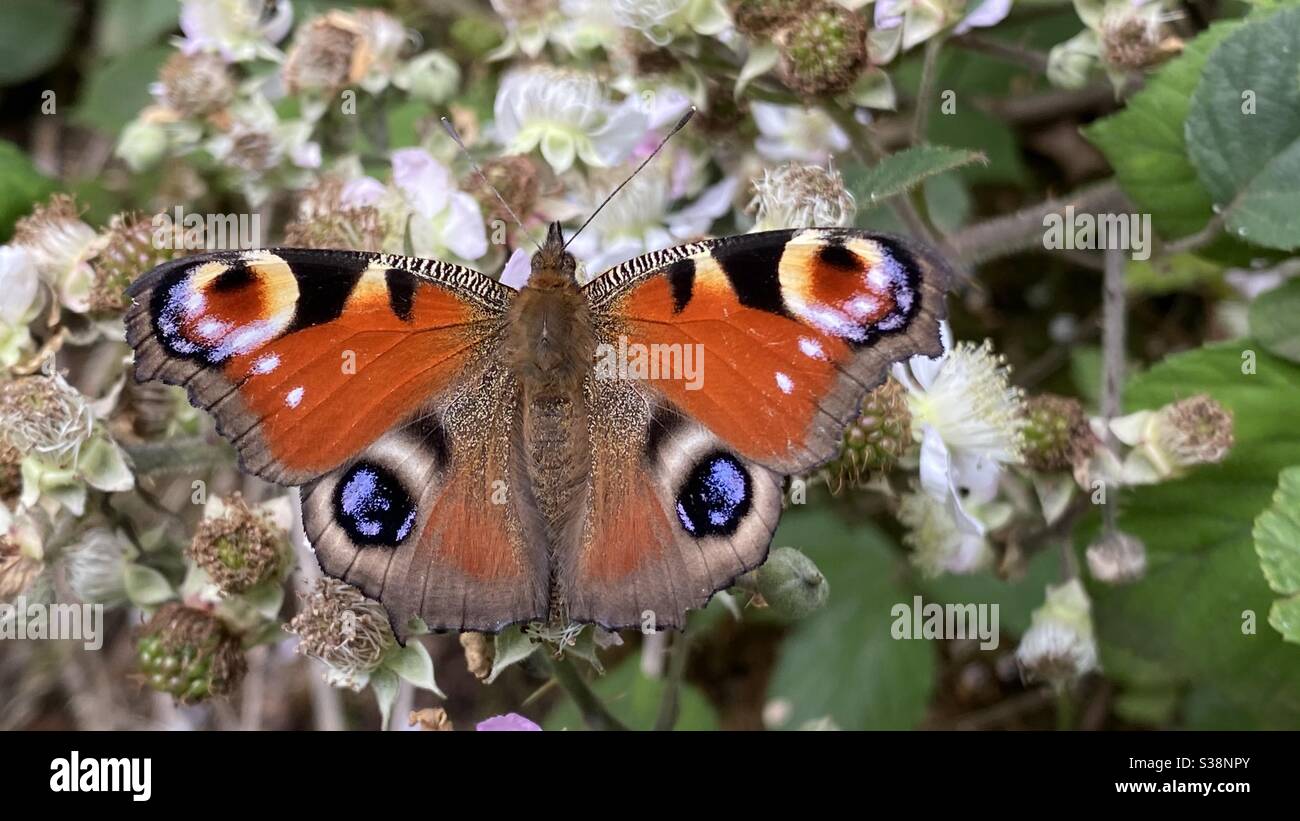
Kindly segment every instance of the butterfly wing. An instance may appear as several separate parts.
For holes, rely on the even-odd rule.
[[[585,287],[597,318],[598,352],[616,352],[624,361],[638,355],[695,364],[695,374],[661,370],[658,378],[647,378],[630,367],[610,378],[593,377],[588,386],[588,414],[593,421],[591,497],[583,536],[559,569],[571,617],[616,627],[651,624],[659,628],[683,625],[687,608],[702,606],[712,594],[764,560],[781,511],[780,475],[806,472],[835,456],[845,428],[868,390],[882,382],[891,363],[915,354],[939,355],[942,350],[939,328],[947,279],[945,263],[930,252],[900,238],[851,230],[814,229],[760,233],[693,244],[645,255],[617,267]]]
[[[135,349],[138,380],[157,379],[187,388],[193,404],[213,414],[219,431],[235,445],[246,471],[280,484],[299,485],[341,465],[450,384],[467,363],[481,357],[499,333],[510,290],[475,271],[434,261],[388,255],[341,251],[276,249],[206,254],[166,263],[135,282],[128,292],[134,301],[126,316],[127,339]]]
[[[279,484],[302,485],[304,527],[324,570],[385,603],[398,634],[405,634],[410,616],[421,615],[431,627],[490,629],[545,614],[548,575],[544,555],[529,549],[530,504],[504,491],[527,483],[510,481],[518,398],[514,380],[496,364],[510,290],[476,271],[430,260],[346,251],[276,249],[205,254],[165,264],[134,283],[126,322],[139,380],[157,379],[187,387],[192,403],[213,413],[219,431],[236,446],[244,469]]]
[[[620,265],[586,287],[590,301],[603,318],[604,342],[655,350],[700,352],[698,379],[664,378],[653,380],[654,388],[676,407],[703,424],[747,458],[783,474],[803,473],[835,457],[843,432],[866,392],[882,382],[891,363],[919,353],[937,357],[942,351],[939,324],[945,313],[944,295],[949,277],[945,263],[929,250],[897,237],[846,228],[767,232],[724,238],[652,253]]]

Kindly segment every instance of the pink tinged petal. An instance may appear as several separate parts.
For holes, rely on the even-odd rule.
[[[449,171],[422,148],[408,148],[395,151],[392,156],[393,181],[401,189],[414,210],[423,217],[432,218],[446,207],[451,186],[451,176]]]
[[[341,190],[340,199],[342,205],[347,208],[358,208],[375,206],[382,200],[387,190],[385,186],[376,179],[368,176],[354,179],[347,182]]]
[[[276,0],[274,16],[261,26],[261,32],[270,42],[277,43],[286,36],[292,26],[293,18],[293,9],[289,0]]]
[[[515,713],[509,713],[504,715],[494,716],[479,722],[476,726],[476,731],[541,731],[541,727],[527,718]]]
[[[522,247],[514,250],[501,273],[500,282],[516,290],[520,290],[526,285],[531,273],[531,257]]]
[[[462,259],[476,259],[486,254],[488,248],[487,235],[477,201],[470,194],[459,191],[452,195],[442,234],[444,245]]]
[[[0,293],[5,297],[0,304],[0,320],[9,325],[16,325],[24,318],[37,296],[39,285],[39,276],[34,262],[26,249],[18,246],[0,246]]]
[[[301,168],[312,169],[320,168],[322,161],[322,155],[319,143],[313,142],[307,142],[294,148],[291,157],[293,164]]]
[[[733,177],[728,177],[704,190],[694,202],[671,215],[669,221],[675,235],[684,236],[677,228],[682,225],[687,228],[686,235],[704,233],[712,222],[730,210],[739,181]]]
[[[631,152],[648,128],[649,121],[641,106],[639,98],[629,98],[612,111],[603,126],[591,134],[592,142],[604,165],[615,165],[627,159]]]

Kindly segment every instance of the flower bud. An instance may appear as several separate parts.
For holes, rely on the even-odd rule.
[[[367,598],[355,587],[333,579],[320,579],[312,595],[303,598],[301,611],[291,620],[286,629],[300,637],[297,652],[325,663],[330,669],[325,677],[330,683],[359,691],[368,683],[370,675],[397,645],[385,609],[377,602]]]
[[[394,73],[393,82],[395,86],[409,93],[412,97],[436,104],[441,104],[450,98],[458,89],[460,82],[460,68],[453,59],[439,51],[428,51],[413,58]]]
[[[1015,656],[1029,680],[1042,680],[1060,688],[1091,671],[1098,669],[1097,649],[1092,626],[1090,601],[1080,580],[1075,579],[1056,587],[1048,586],[1045,603],[1032,614],[1030,628],[1022,638]]]
[[[829,96],[848,90],[867,64],[866,24],[859,15],[835,4],[827,4],[803,13],[778,31],[773,37],[779,52],[778,74],[785,86],[806,97]]]
[[[125,581],[126,562],[135,552],[135,548],[123,533],[101,527],[86,531],[77,543],[66,549],[61,560],[68,585],[80,601],[110,605],[126,600]]]
[[[1025,423],[1021,430],[1023,438],[1022,456],[1030,469],[1042,472],[1064,471],[1089,458],[1098,443],[1090,427],[1082,405],[1077,399],[1051,394],[1044,394],[1027,399],[1024,405]]]
[[[859,484],[867,473],[888,471],[912,443],[911,418],[906,391],[895,379],[887,378],[885,382],[864,397],[858,414],[845,431],[840,453],[825,469],[828,482],[837,490],[845,484]]]
[[[799,619],[807,617],[824,605],[829,595],[829,584],[812,560],[793,547],[780,547],[773,550],[766,561],[756,572],[757,589],[766,604],[779,616],[790,619]]]
[[[1089,546],[1086,552],[1086,558],[1091,575],[1099,581],[1114,584],[1127,583],[1141,578],[1145,573],[1147,562],[1145,545],[1141,540],[1127,533],[1116,531]]]
[[[238,492],[224,500],[222,514],[201,520],[187,554],[212,580],[221,592],[227,595],[238,595],[266,582],[276,580],[289,563],[284,534],[272,525],[268,518],[250,508]]]
[[[166,602],[139,631],[136,644],[137,663],[145,682],[155,690],[169,694],[182,704],[197,703],[210,697],[227,695],[237,688],[246,671],[246,662],[238,638],[230,633],[218,618],[206,611],[189,607],[178,602]]]
[[[124,161],[133,172],[139,172],[151,168],[165,156],[169,142],[168,134],[165,127],[147,117],[140,117],[133,120],[124,127],[114,151],[115,155]]]

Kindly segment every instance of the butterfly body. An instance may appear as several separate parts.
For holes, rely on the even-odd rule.
[[[533,259],[530,281],[518,291],[457,265],[390,255],[294,249],[209,254],[165,264],[132,285],[127,327],[139,377],[185,385],[195,405],[209,409],[248,472],[302,489],[304,529],[324,570],[383,602],[400,637],[416,615],[434,628],[494,631],[521,621],[592,622],[611,628],[680,628],[687,612],[763,561],[782,510],[783,476],[808,471],[833,457],[864,393],[883,379],[889,363],[917,353],[937,355],[946,273],[941,259],[902,239],[846,229],[771,232],[694,243],[637,257],[581,287],[557,224]]]

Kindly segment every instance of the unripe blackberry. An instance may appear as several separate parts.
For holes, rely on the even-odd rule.
[[[818,7],[800,16],[773,35],[780,54],[778,73],[785,86],[806,97],[829,96],[847,90],[856,81],[867,63],[866,24],[860,16],[838,5],[831,4]]]
[[[168,242],[163,248],[156,247],[154,240],[154,226],[137,213],[118,213],[111,218],[106,233],[106,239],[102,248],[91,261],[94,276],[90,298],[90,310],[95,313],[110,313],[123,311],[126,306],[125,289],[137,278],[154,267],[175,257],[177,253]]]
[[[1081,403],[1075,398],[1043,393],[1025,401],[1025,423],[1022,429],[1023,441],[1022,453],[1026,465],[1033,470],[1045,472],[1068,470],[1091,455],[1096,445],[1096,439],[1090,428]]]
[[[152,689],[169,694],[182,704],[197,703],[210,697],[227,695],[239,685],[246,671],[246,663],[238,638],[229,633],[219,619],[205,611],[191,608],[177,602],[168,602],[160,607],[140,630],[136,645],[138,667],[143,679]]]
[[[221,515],[204,519],[198,527],[188,553],[191,559],[206,572],[221,591],[228,595],[237,595],[278,577],[288,564],[286,543],[283,535],[265,516],[251,509],[239,493],[224,500],[224,509]]]
[[[825,467],[832,487],[859,483],[867,473],[885,471],[893,466],[911,443],[911,415],[908,407],[906,390],[894,379],[890,378],[864,397],[859,414],[848,427],[844,435],[840,454]]]

